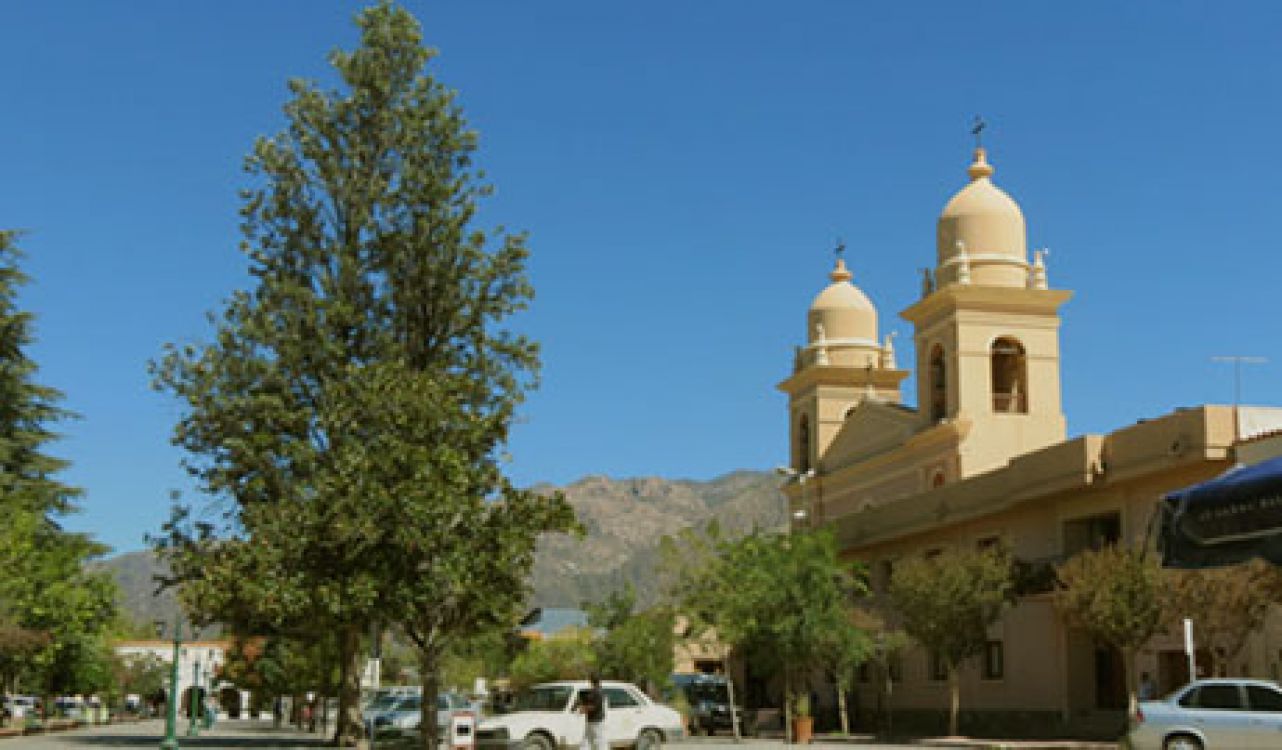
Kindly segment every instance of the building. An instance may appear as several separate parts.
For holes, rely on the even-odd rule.
[[[249,691],[242,690],[219,677],[220,667],[226,663],[231,642],[224,640],[195,640],[183,642],[179,650],[178,679],[178,694],[180,698],[180,711],[185,715],[195,686],[216,695],[220,714],[224,718],[249,718]],[[119,641],[114,644],[115,654],[125,662],[148,659],[168,665],[173,663],[173,641],[144,639]],[[171,690],[167,678],[165,684],[166,694]],[[151,696],[143,696],[145,701]]]
[[[1214,476],[1230,466],[1239,450],[1282,447],[1259,437],[1282,426],[1282,409],[1209,405],[1178,410],[1103,434],[1068,437],[1061,403],[1060,312],[1073,293],[1051,287],[1044,253],[1028,254],[1024,216],[1016,202],[994,184],[984,149],[978,148],[968,169],[969,182],[949,200],[937,222],[935,266],[923,274],[920,298],[900,314],[913,328],[917,390],[915,407],[902,404],[900,386],[910,372],[898,368],[892,339],[879,337],[877,309],[838,256],[830,281],[808,308],[806,343],[795,350],[791,375],[778,386],[787,396],[792,478],[785,488],[796,525],[833,527],[846,557],[868,563],[875,589],[884,589],[897,560],[950,547],[1005,543],[1027,571],[1045,570],[1081,550],[1111,542],[1147,543],[1156,502],[1164,493]],[[1065,721],[1122,707],[1125,695],[1119,655],[1061,621],[1051,604],[1048,586],[1023,598],[992,630],[988,653],[962,674],[962,712],[1010,712]],[[897,708],[938,710],[947,707],[948,686],[925,652],[905,656],[894,698]],[[1140,657],[1140,669],[1154,674],[1163,688],[1182,683],[1188,673],[1178,640],[1158,639]],[[1243,672],[1277,677],[1281,638],[1251,646]],[[857,689],[861,706],[876,705],[878,688],[864,681]]]

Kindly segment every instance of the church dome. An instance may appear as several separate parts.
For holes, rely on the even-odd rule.
[[[968,172],[972,181],[953,196],[944,209],[937,223],[937,259],[936,282],[941,286],[960,281],[977,285],[1022,287],[1026,285],[1028,271],[1025,221],[1018,204],[990,180],[994,168],[987,162],[985,149],[977,148]]]
[[[849,281],[853,277],[839,257],[830,276],[831,283],[816,296],[810,307],[807,319],[810,348],[822,347],[832,364],[864,366],[866,357],[858,357],[857,353],[878,351],[877,311],[867,296]]]

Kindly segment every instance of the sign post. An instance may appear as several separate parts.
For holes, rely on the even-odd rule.
[[[1184,649],[1188,659],[1189,675],[1189,683],[1197,679],[1195,652],[1193,637],[1193,624],[1190,618],[1183,618],[1184,634]]]

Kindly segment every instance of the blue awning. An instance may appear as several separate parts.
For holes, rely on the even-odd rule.
[[[1211,480],[1169,494],[1163,497],[1159,544],[1164,567],[1196,568],[1232,565],[1258,557],[1282,566],[1282,456],[1248,466],[1238,466]]]

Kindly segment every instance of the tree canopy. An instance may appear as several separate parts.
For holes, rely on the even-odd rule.
[[[54,427],[74,416],[59,405],[62,393],[37,381],[38,366],[26,353],[33,340],[33,315],[18,306],[19,289],[27,282],[14,232],[0,231],[0,517],[0,570],[0,646],[0,688],[11,689],[25,676],[35,688],[49,693],[103,690],[110,682],[110,653],[105,639],[116,615],[115,584],[106,573],[86,571],[84,563],[106,552],[106,548],[83,535],[62,529],[60,519],[75,510],[80,491],[57,478],[68,464],[47,451],[58,437]]]
[[[437,666],[452,641],[511,623],[521,605],[538,535],[573,528],[574,516],[561,495],[545,496],[513,487],[503,473],[502,452],[516,408],[537,379],[537,345],[505,324],[531,301],[525,236],[476,226],[478,204],[492,192],[473,162],[478,142],[452,92],[427,72],[434,52],[423,45],[420,26],[406,10],[385,1],[359,13],[360,45],[329,56],[341,85],[332,91],[302,80],[291,81],[284,133],[257,141],[245,165],[254,184],[243,193],[243,244],[255,287],[234,294],[215,318],[213,340],[201,346],[170,346],[153,370],[157,384],[185,404],[174,437],[205,492],[223,501],[222,516],[209,519],[180,506],[159,545],[185,587],[185,601],[209,619],[230,620],[245,628],[289,633],[322,621],[338,631],[343,671],[338,735],[344,743],[356,739],[356,659],[364,624],[374,619],[396,625],[418,648],[427,702],[434,698]],[[424,743],[434,743],[434,721],[424,721]]]
[[[914,557],[900,561],[894,569],[890,584],[890,599],[905,631],[942,662],[950,685],[949,733],[957,735],[960,700],[959,666],[984,652],[988,639],[988,631],[1011,601],[1013,585],[1011,560],[1005,550],[999,547],[979,550],[953,548],[929,557]]]

